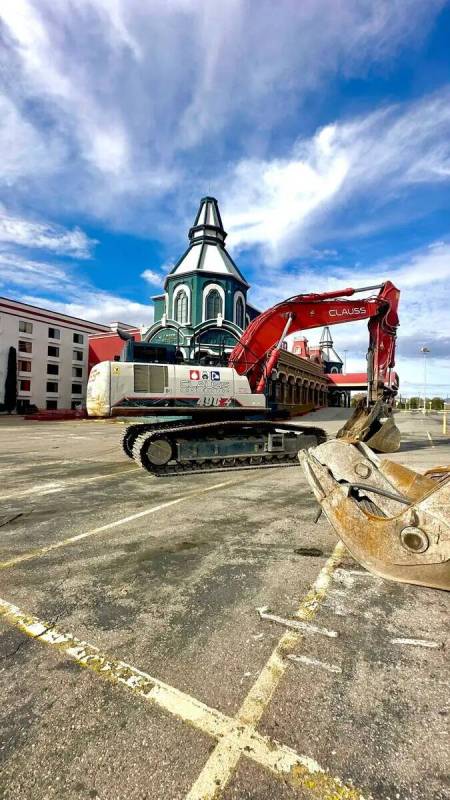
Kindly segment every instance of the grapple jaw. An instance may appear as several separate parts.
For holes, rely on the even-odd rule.
[[[379,399],[373,406],[367,407],[365,399],[358,403],[351,417],[337,433],[337,438],[352,443],[363,442],[377,452],[383,453],[396,452],[400,446],[400,432],[395,424],[392,409]]]
[[[350,444],[342,439],[334,439],[309,450],[300,452],[299,457],[313,492],[330,523],[356,560],[370,571],[387,579],[441,589],[450,590],[450,473],[441,468],[423,475],[388,460],[379,460],[364,443]]]

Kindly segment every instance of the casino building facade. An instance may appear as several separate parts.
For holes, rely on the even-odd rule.
[[[203,197],[194,222],[188,233],[189,244],[186,250],[167,276],[164,285],[164,293],[153,297],[154,309],[154,323],[144,334],[144,340],[156,344],[174,344],[179,348],[185,360],[200,360],[203,356],[220,355],[230,352],[239,339],[244,329],[259,312],[247,300],[249,285],[226,249],[225,242],[227,235],[224,229],[217,201],[214,197]]]

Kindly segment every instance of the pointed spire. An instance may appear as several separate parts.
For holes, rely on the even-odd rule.
[[[338,355],[334,349],[333,345],[333,341],[329,327],[325,326],[322,331],[319,346],[322,352],[324,361],[327,362],[339,363],[342,364],[342,359]]]
[[[204,241],[210,241],[223,244],[227,235],[223,227],[217,200],[213,197],[207,196],[201,199],[199,209],[196,216],[193,227],[190,228],[188,236],[191,242]]]
[[[231,275],[245,286],[248,284],[224,246],[227,234],[224,229],[217,201],[215,197],[207,196],[201,199],[199,208],[193,225],[189,231],[189,246],[167,277],[200,271],[214,273],[222,276]]]

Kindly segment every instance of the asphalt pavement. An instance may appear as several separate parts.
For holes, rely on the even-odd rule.
[[[120,450],[121,423],[87,421],[42,423],[0,418],[0,471],[2,502],[0,513],[0,797],[4,800],[80,799],[131,800],[219,799],[260,800],[295,798],[318,800],[442,800],[448,796],[448,670],[447,661],[449,595],[443,592],[386,582],[367,573],[346,553],[323,517],[315,526],[316,508],[300,466],[158,479],[137,468]],[[439,415],[397,414],[403,442],[394,459],[419,470],[450,462],[450,437],[444,436]],[[332,435],[342,423],[342,411],[325,410],[309,417]]]

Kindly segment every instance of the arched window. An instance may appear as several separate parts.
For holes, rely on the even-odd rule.
[[[236,302],[235,315],[235,322],[237,326],[243,329],[244,327],[244,304],[242,298],[238,297]]]
[[[177,294],[175,301],[175,319],[178,323],[182,324],[186,324],[188,321],[188,298],[186,292],[183,290]]]
[[[217,318],[218,314],[223,314],[222,307],[222,299],[217,289],[213,289],[207,294],[206,305],[206,319],[213,319]]]

